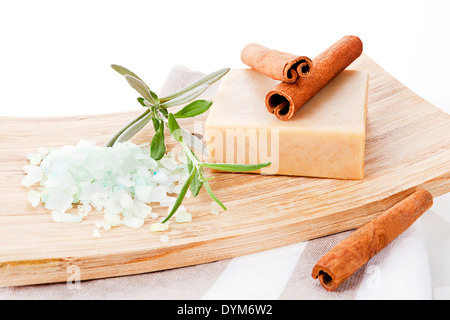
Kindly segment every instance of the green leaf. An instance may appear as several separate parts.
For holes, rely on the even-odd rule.
[[[123,133],[137,122],[151,113],[148,109],[145,111],[140,115],[136,118],[130,122],[119,131],[107,142],[105,146],[108,147],[112,147],[117,140]]]
[[[162,222],[163,223],[167,222],[176,212],[180,206],[183,200],[186,195],[188,189],[197,171],[195,167],[194,167],[190,174],[188,178],[185,182],[169,214]]]
[[[206,190],[212,199],[218,204],[225,210],[227,210],[227,209],[224,205],[213,193],[209,185],[209,183],[205,182],[204,181],[204,185]]]
[[[152,120],[155,132],[156,133],[159,129],[160,125],[160,121],[154,117],[153,116]]]
[[[143,82],[155,100],[158,100],[158,96],[147,86],[143,80],[134,73],[128,69],[124,67],[118,65],[112,64],[111,66],[115,71],[124,76],[127,75],[131,76]]]
[[[169,113],[168,118],[168,124],[169,130],[173,138],[177,141],[181,142],[183,141],[181,129],[172,113]]]
[[[192,197],[196,197],[198,194],[203,185],[203,183],[199,178],[199,172],[197,171],[190,185],[191,193],[194,196]],[[186,153],[186,157],[188,169],[189,173],[191,173],[193,169],[194,168],[191,160],[189,156]],[[192,153],[194,156],[196,155]]]
[[[156,160],[160,160],[165,155],[166,149],[165,143],[164,128],[163,124],[161,124],[152,139],[151,144],[150,154],[153,159]]]
[[[203,85],[207,85],[208,86],[217,81],[225,75],[230,69],[231,68],[224,68],[204,76],[198,80],[177,92],[168,96],[161,98],[160,101],[163,102],[171,100],[180,96],[194,89],[199,86]]]
[[[136,74],[124,67],[118,65],[112,64],[111,67],[116,71],[123,76],[128,75],[132,76],[142,81],[143,83],[143,80],[136,75]]]
[[[176,113],[174,114],[175,118],[187,118],[196,116],[201,114],[205,112],[209,109],[212,104],[212,102],[211,101],[203,100],[197,100],[190,103]]]
[[[197,171],[190,185],[191,193],[194,196],[192,197],[196,197],[199,193],[203,185],[203,182],[198,178],[200,177],[198,171]]]
[[[253,165],[236,164],[214,163],[203,163],[202,166],[208,168],[214,169],[217,170],[233,172],[241,172],[257,170],[268,166],[272,163],[270,162],[266,162],[264,163]]]
[[[145,99],[141,97],[138,97],[137,100],[143,107],[147,107],[147,105],[145,103]]]
[[[170,100],[164,102],[160,104],[161,106],[166,108],[175,106],[190,102],[204,92],[208,87],[208,85],[202,85],[197,87],[192,90],[185,93],[177,97]]]
[[[115,142],[123,142],[127,141],[133,137],[136,134],[151,120],[153,115],[150,113],[145,116],[139,120],[137,121],[129,127],[117,138]]]
[[[141,80],[133,76],[127,74],[123,76],[125,77],[125,78],[132,88],[133,88],[145,99],[152,104],[156,104],[157,102],[153,96],[152,95],[146,84]]]

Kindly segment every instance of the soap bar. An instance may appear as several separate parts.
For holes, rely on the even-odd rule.
[[[265,95],[277,82],[251,69],[232,69],[222,80],[219,90],[214,99],[205,124],[205,137],[208,153],[208,161],[215,163],[230,163],[253,164],[270,161],[271,165],[258,171],[263,174],[269,174],[349,179],[363,179],[367,107],[368,82],[369,76],[366,71],[345,70],[327,85],[311,99],[288,121],[281,121],[268,112],[265,106]]]

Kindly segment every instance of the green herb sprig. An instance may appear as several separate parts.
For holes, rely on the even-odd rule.
[[[137,99],[140,105],[146,108],[144,112],[121,129],[106,143],[106,147],[111,147],[118,142],[124,142],[130,139],[152,120],[155,131],[150,144],[150,154],[153,159],[158,160],[162,159],[167,150],[164,131],[167,126],[173,139],[181,145],[186,156],[189,175],[182,188],[169,214],[161,223],[167,222],[177,211],[184,199],[190,187],[192,196],[197,197],[203,185],[211,198],[225,210],[225,206],[212,192],[209,182],[213,177],[205,177],[204,168],[233,172],[241,172],[257,170],[269,166],[270,162],[253,165],[217,163],[207,163],[201,162],[194,152],[195,149],[205,154],[205,147],[201,140],[185,129],[180,127],[176,119],[194,117],[207,111],[213,103],[207,100],[193,100],[203,93],[209,86],[219,80],[228,72],[230,68],[224,68],[203,77],[175,93],[161,98],[146,85],[144,81],[131,71],[119,65],[112,65],[112,68],[124,77],[131,87],[135,89],[140,95]],[[168,108],[188,103],[188,104],[176,113],[169,112]]]

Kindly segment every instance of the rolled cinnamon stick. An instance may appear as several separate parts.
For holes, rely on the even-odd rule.
[[[433,202],[432,194],[425,190],[419,189],[411,195],[383,213],[378,217],[359,228],[346,239],[342,241],[321,258],[314,266],[312,272],[312,277],[320,280],[321,285],[328,291],[335,291],[341,284],[398,236],[405,231],[425,212],[432,206]]]
[[[361,55],[363,48],[361,40],[355,36],[345,36],[322,53],[313,60],[313,67],[308,77],[299,77],[295,83],[282,82],[267,93],[265,101],[268,111],[275,114],[281,120],[290,120],[294,115],[302,106],[356,59]]]
[[[241,51],[241,60],[247,65],[259,72],[273,79],[289,83],[295,82],[300,75],[303,76],[309,75],[312,67],[312,63],[311,59],[305,56],[298,56],[272,49],[267,48],[261,45],[254,43],[250,43]]]

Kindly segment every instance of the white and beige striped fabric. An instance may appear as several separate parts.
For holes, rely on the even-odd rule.
[[[0,299],[65,299],[78,300],[129,299],[174,300],[257,300],[368,299],[432,299],[431,279],[426,249],[421,226],[419,219],[416,223],[364,266],[334,292],[327,292],[311,276],[312,267],[317,260],[341,240],[350,235],[352,231],[345,232],[300,243],[231,259],[199,265],[137,275],[72,283],[49,284],[19,287],[0,287]],[[179,89],[200,77],[201,73],[192,71],[182,66],[178,65],[173,68],[159,94],[164,95]],[[205,91],[204,96],[212,96],[217,88],[217,84]]]

